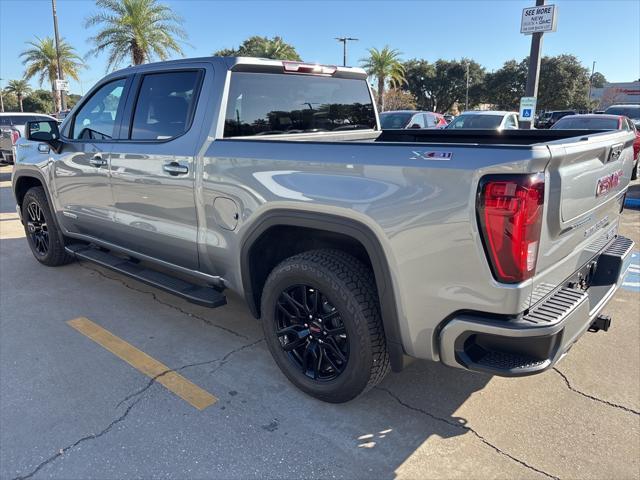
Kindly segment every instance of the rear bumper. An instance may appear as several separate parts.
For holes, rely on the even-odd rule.
[[[619,236],[570,279],[523,314],[510,318],[498,318],[492,315],[471,312],[457,315],[440,330],[439,340],[441,361],[449,366],[504,376],[521,376],[539,373],[552,367],[590,327],[622,283],[630,263],[634,242],[624,237]]]

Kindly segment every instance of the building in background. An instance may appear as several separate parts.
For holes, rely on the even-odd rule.
[[[592,88],[591,100],[598,101],[598,110],[603,110],[609,106],[615,104],[640,104],[640,81],[633,82],[607,83],[603,88]]]

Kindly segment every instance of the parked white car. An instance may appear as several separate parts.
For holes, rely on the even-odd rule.
[[[519,129],[518,112],[498,111],[467,111],[455,118],[446,128],[451,129],[479,129],[502,130],[508,130]]]

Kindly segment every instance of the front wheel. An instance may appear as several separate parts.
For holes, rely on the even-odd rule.
[[[22,218],[28,243],[35,258],[41,263],[48,266],[59,266],[70,262],[74,259],[65,250],[63,241],[55,222],[43,187],[32,187],[25,195],[22,202]]]
[[[306,393],[326,402],[339,403],[349,401],[379,383],[389,370],[389,359],[379,309],[376,288],[372,272],[363,263],[351,256],[337,250],[314,250],[290,257],[278,265],[269,275],[263,291],[261,307],[266,342],[275,361],[291,382]]]

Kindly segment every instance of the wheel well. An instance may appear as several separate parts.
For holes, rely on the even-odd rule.
[[[368,253],[362,244],[350,236],[339,233],[304,227],[285,225],[272,226],[264,232],[260,236],[252,245],[248,255],[252,298],[257,316],[260,316],[260,305],[263,287],[270,272],[281,262],[287,258],[305,251],[330,248],[343,251],[353,256],[372,269]]]
[[[34,187],[43,186],[41,181],[37,178],[28,176],[24,176],[17,179],[15,189],[15,195],[17,203],[20,207],[22,205],[22,201],[25,195],[28,190]]]

